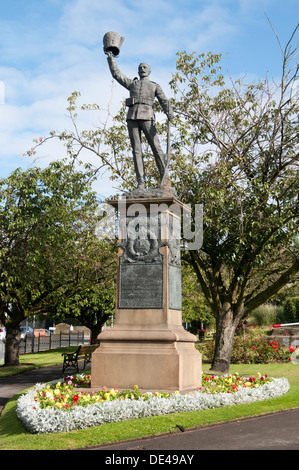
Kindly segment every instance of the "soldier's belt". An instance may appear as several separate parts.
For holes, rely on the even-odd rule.
[[[140,99],[132,97],[126,99],[126,106],[130,107],[136,104],[143,104],[151,106],[153,106],[153,102],[152,100]]]

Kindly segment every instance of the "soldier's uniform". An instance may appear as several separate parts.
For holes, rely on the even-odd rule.
[[[141,131],[143,131],[153,152],[160,175],[162,180],[165,169],[165,156],[161,148],[155,124],[155,117],[153,109],[154,98],[157,98],[164,112],[169,116],[170,110],[168,101],[160,86],[156,83],[151,81],[147,78],[139,79],[130,79],[120,72],[114,58],[110,54],[108,61],[112,76],[116,80],[130,92],[130,97],[126,101],[127,106],[129,107],[127,115],[127,125],[133,152],[134,164],[138,185],[142,184],[145,178],[141,144]]]

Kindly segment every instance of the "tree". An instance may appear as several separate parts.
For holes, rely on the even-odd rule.
[[[83,172],[75,169],[74,163],[70,162],[57,161],[51,163],[45,170],[35,167],[26,171],[16,170],[7,178],[0,181],[0,319],[7,329],[5,357],[5,365],[16,365],[19,361],[20,323],[28,317],[35,314],[46,313],[52,303],[57,301],[57,297],[63,295],[67,298],[80,283],[80,274],[87,262],[83,254],[90,242],[97,219],[95,213],[98,203],[95,193],[91,191],[90,184],[93,177],[93,171],[87,168]],[[97,275],[104,266],[100,266],[97,271]]]
[[[95,343],[104,323],[113,315],[115,310],[116,288],[117,258],[117,248],[115,240],[99,240],[91,233],[89,242],[81,245],[78,249],[78,253],[79,261],[73,275],[74,279],[72,284],[64,286],[56,293],[48,308],[48,314],[55,317],[56,320],[62,320],[66,317],[76,318],[83,325],[91,330],[91,344]]]
[[[176,94],[174,109],[177,116],[176,125],[177,135],[174,150],[172,171],[182,200],[192,204],[201,203],[204,207],[204,226],[203,245],[201,251],[189,251],[189,261],[196,273],[206,299],[216,319],[216,342],[212,370],[228,372],[233,344],[233,337],[238,324],[253,310],[268,300],[289,282],[299,269],[298,248],[295,242],[298,220],[298,91],[295,86],[298,78],[298,64],[293,65],[298,47],[291,46],[297,27],[283,52],[281,83],[271,85],[267,79],[255,84],[246,84],[239,80],[227,87],[219,65],[221,57],[209,53],[201,55],[178,53],[177,72],[173,77],[171,84]]]
[[[98,157],[94,164],[94,171],[99,174],[109,172],[108,174],[111,181],[115,181],[117,188],[122,190],[126,189],[130,190],[134,187],[136,180],[131,147],[126,124],[126,117],[127,109],[124,101],[116,115],[112,116],[109,107],[105,110],[101,108],[98,104],[86,104],[80,105],[78,102],[81,96],[80,92],[74,91],[67,99],[68,103],[67,110],[72,126],[72,130],[59,132],[53,130],[49,136],[44,139],[33,139],[34,147],[27,151],[26,155],[31,156],[35,156],[40,146],[45,146],[50,139],[57,139],[64,144],[67,150],[67,156],[72,161],[78,160],[82,158],[82,153],[87,151],[90,155]],[[146,139],[142,138],[144,160],[146,169],[147,186],[155,186],[160,177],[148,143]],[[91,129],[81,129],[79,118],[82,112],[101,113],[97,120],[101,122],[101,126]],[[159,135],[166,140],[166,134],[167,124],[158,122],[157,127]],[[157,113],[161,110],[160,105],[157,101],[154,105],[154,109]],[[105,117],[104,121],[100,117],[104,111]]]
[[[190,264],[183,261],[182,264],[182,315],[183,321],[188,322],[192,322],[201,323],[205,322],[209,324],[213,318],[211,314],[211,310],[207,304],[204,296],[202,293],[200,285],[198,279],[194,270]]]

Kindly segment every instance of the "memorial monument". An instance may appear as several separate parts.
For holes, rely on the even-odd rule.
[[[119,54],[120,48],[124,40],[117,33],[109,32],[104,37],[104,49],[112,76],[123,86],[129,90],[130,96],[126,102],[128,108],[127,125],[131,143],[137,182],[137,188],[130,193],[124,194],[122,198],[108,201],[118,213],[119,223],[118,279],[117,284],[115,324],[113,328],[99,334],[100,347],[92,354],[91,377],[91,387],[115,387],[119,389],[130,388],[137,384],[140,389],[152,391],[187,391],[194,390],[201,386],[201,356],[195,347],[196,337],[182,328],[181,268],[180,249],[181,219],[182,213],[188,209],[176,197],[167,177],[169,157],[169,145],[165,155],[162,151],[156,129],[152,102],[157,98],[168,118],[168,123],[172,118],[172,109],[160,86],[149,80],[150,67],[143,63],[138,66],[139,78],[129,79],[119,71],[115,59]],[[160,176],[160,185],[155,188],[146,188],[141,145],[141,132],[143,132],[152,150]]]

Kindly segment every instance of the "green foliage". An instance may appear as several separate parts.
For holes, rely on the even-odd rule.
[[[6,360],[18,363],[19,324],[27,317],[38,314],[60,313],[77,315],[78,308],[88,304],[89,310],[96,308],[100,314],[109,307],[109,313],[113,305],[113,298],[111,292],[115,276],[113,272],[115,265],[115,247],[97,239],[94,232],[99,218],[96,214],[98,203],[97,196],[91,189],[91,183],[94,177],[94,171],[87,168],[82,171],[78,170],[72,162],[57,161],[51,163],[45,170],[35,167],[23,172],[18,168],[8,178],[0,180],[0,307],[0,320],[7,327]],[[92,318],[90,322],[94,322],[95,312],[91,310]]]
[[[271,325],[282,322],[281,318],[283,314],[281,307],[275,305],[269,304],[264,304],[253,311],[249,317],[249,321],[255,325],[260,326],[266,326]]]
[[[93,168],[96,172],[109,170],[109,176],[111,180],[126,187],[132,185],[132,176],[134,172],[130,143],[128,137],[126,122],[126,106],[123,102],[118,113],[113,117],[110,113],[109,104],[107,110],[103,109],[97,104],[86,104],[80,105],[79,101],[81,96],[80,92],[74,91],[68,99],[68,107],[66,108],[73,126],[73,130],[60,132],[52,131],[49,137],[42,141],[35,140],[36,145],[31,150],[27,152],[30,156],[36,154],[39,146],[44,144],[50,139],[57,139],[65,144],[67,151],[68,158],[72,161],[76,160],[80,162],[80,154],[83,149],[98,157],[98,164],[85,164],[89,169]],[[84,112],[86,120],[86,111],[90,111],[92,115],[97,111],[98,119],[101,123],[101,127],[93,127],[93,116],[89,127],[90,128],[80,129],[79,120]]]
[[[205,298],[201,291],[200,285],[194,271],[190,265],[186,263],[182,263],[182,313],[183,321],[188,322],[196,321],[199,322],[210,322],[211,318],[211,312],[205,300]]]
[[[284,259],[284,265],[291,266],[296,259],[295,252],[288,256],[285,249],[293,244],[296,231],[298,174],[294,167],[297,157],[294,146],[297,133],[296,117],[299,103],[289,100],[285,83],[273,89],[267,81],[247,85],[238,81],[228,89],[219,68],[220,57],[212,54],[191,55],[178,53],[177,71],[171,82],[177,96],[174,106],[177,115],[175,124],[177,131],[176,152],[173,156],[173,168],[178,191],[182,199],[189,203],[202,203],[204,207],[204,243],[200,254],[193,254],[201,273],[200,283],[205,285],[204,293],[218,312],[226,298],[233,303],[232,292],[244,294],[247,289],[248,309],[253,309],[261,300],[255,296],[267,286],[274,272],[273,281],[278,279],[277,273],[284,269],[277,258],[278,251]],[[211,284],[217,285],[217,306],[211,290]],[[282,128],[287,132],[282,135]]]
[[[201,250],[189,252],[189,261],[196,273],[203,293],[216,319],[216,326],[220,333],[215,350],[214,366],[223,367],[225,360],[229,365],[230,345],[233,335],[226,335],[225,331],[234,331],[239,323],[255,309],[266,302],[294,278],[299,269],[298,244],[296,239],[298,223],[298,149],[298,120],[299,104],[295,85],[298,77],[298,66],[293,62],[298,48],[291,43],[297,28],[283,52],[282,74],[280,83],[270,83],[268,79],[262,80],[255,84],[248,84],[241,80],[227,82],[221,72],[220,55],[178,52],[177,70],[170,82],[176,97],[173,106],[176,115],[174,123],[176,131],[175,142],[172,148],[172,174],[180,200],[192,205],[202,204],[204,209],[203,226],[203,244]]]
[[[257,335],[253,332],[246,332],[246,334],[241,334],[234,337],[232,354],[231,355],[231,364],[265,364],[278,362],[279,363],[285,363],[290,361],[290,357],[294,349],[280,345],[277,341],[268,339],[261,335]],[[203,356],[203,361],[210,363],[214,357],[215,345],[215,341],[208,341],[203,343],[199,343],[197,347]]]
[[[86,235],[88,222],[97,204],[95,194],[90,191],[90,182],[91,176],[88,172],[84,173],[75,170],[73,164],[61,162],[53,162],[44,170],[35,167],[23,172],[19,169],[15,170],[8,178],[0,180],[0,223],[1,227],[0,240],[0,315],[3,321],[4,310],[10,313],[10,318],[16,317],[17,323],[30,315],[42,311],[43,299],[69,279],[70,270],[74,268],[78,243]]]
[[[289,322],[299,322],[299,297],[288,297],[283,304],[283,308],[286,320]]]
[[[117,249],[115,241],[97,240],[95,236],[91,236],[89,243],[78,249],[78,254],[81,252],[78,266],[71,285],[67,284],[59,289],[48,307],[48,312],[58,320],[62,320],[66,317],[77,318],[80,323],[91,330],[91,343],[95,343],[103,325],[115,311],[116,287],[117,261]]]

